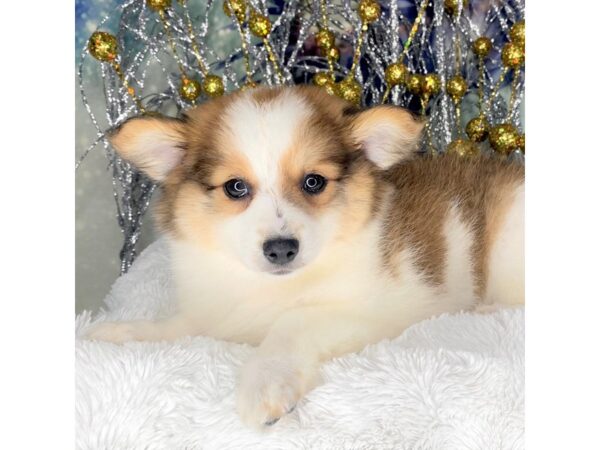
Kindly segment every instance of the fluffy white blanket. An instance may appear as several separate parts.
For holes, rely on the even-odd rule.
[[[520,449],[524,447],[524,310],[509,310],[487,315],[465,314],[447,315],[416,324],[397,338],[369,346],[361,352],[334,360],[323,368],[324,383],[309,394],[294,411],[262,434],[246,428],[240,422],[234,409],[234,386],[237,369],[254,351],[252,347],[224,342],[205,337],[186,338],[173,343],[128,343],[122,346],[76,339],[76,432],[78,449],[349,449]],[[169,314],[170,285],[165,244],[158,240],[141,254],[129,273],[117,280],[106,300],[106,308],[93,321],[160,317]],[[78,336],[92,321],[88,312],[77,316],[76,327]]]

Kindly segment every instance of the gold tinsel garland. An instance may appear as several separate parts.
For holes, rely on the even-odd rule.
[[[129,85],[129,82],[124,75],[120,65],[117,61],[119,52],[117,40],[115,36],[107,32],[95,31],[88,40],[88,51],[93,57],[102,62],[107,62],[111,65],[127,92],[131,97],[141,112],[145,113],[146,111],[142,104],[133,87]]]
[[[510,41],[503,46],[501,53],[501,59],[504,66],[500,77],[490,98],[490,104],[498,93],[501,84],[509,71],[513,71],[513,80],[508,111],[506,120],[511,116],[514,105],[514,97],[516,89],[516,84],[522,68],[525,62],[525,21],[514,24],[509,33]],[[503,122],[491,128],[489,132],[489,139],[491,147],[497,152],[502,155],[508,155],[515,150],[520,149],[524,152],[524,144],[525,138],[519,134],[517,127],[513,124],[509,122]]]
[[[319,0],[320,18],[320,28],[315,37],[316,44],[322,54],[326,57],[328,68],[327,72],[320,72],[316,74],[313,79],[313,83],[324,88],[328,94],[335,95],[335,86],[334,63],[338,60],[340,55],[339,50],[336,46],[334,33],[329,28],[329,24],[327,14],[327,4],[326,0]]]
[[[360,0],[358,6],[358,13],[360,18],[361,24],[356,43],[351,67],[348,73],[344,79],[335,85],[334,89],[334,93],[345,100],[360,106],[362,94],[362,89],[356,78],[356,73],[361,54],[364,38],[368,30],[369,25],[379,19],[381,12],[379,3],[374,0]]]
[[[246,81],[244,88],[256,87],[256,83],[254,82],[251,68],[250,57],[245,34],[245,29],[244,25],[246,21],[247,9],[247,4],[246,0],[223,0],[223,10],[225,14],[233,20],[239,33],[240,37],[246,74]]]
[[[408,52],[420,25],[424,18],[425,12],[430,0],[422,0],[417,16],[412,26],[407,39],[404,44],[402,54],[398,60],[387,67],[385,73],[385,79],[387,86],[383,96],[382,102],[386,101],[393,88],[400,85],[405,84],[407,88],[412,94],[417,95],[421,94],[421,79],[414,74],[409,74],[407,68],[404,63],[405,58],[408,56]]]
[[[438,95],[443,95],[442,87],[455,105],[455,119],[458,132],[456,140],[448,146],[447,151],[466,156],[478,153],[478,145],[488,138],[492,148],[501,155],[506,155],[517,149],[524,151],[525,138],[514,125],[506,121],[492,126],[486,117],[509,71],[514,72],[507,119],[512,115],[519,74],[525,59],[525,21],[516,22],[509,32],[510,41],[501,48],[502,71],[491,91],[487,103],[484,98],[485,72],[485,59],[493,48],[492,40],[483,35],[472,42],[472,50],[477,59],[479,74],[478,84],[479,114],[468,122],[464,131],[469,140],[461,138],[461,104],[470,87],[460,72],[460,47],[456,41],[456,73],[442,86],[439,77],[436,73],[415,73],[409,71],[404,61],[407,57],[420,25],[425,19],[425,12],[431,0],[422,0],[416,18],[404,43],[401,56],[385,68],[386,88],[381,101],[386,101],[394,87],[404,86],[407,92],[420,98],[421,114],[425,114],[430,101]],[[334,64],[339,57],[335,36],[329,27],[326,0],[319,0],[320,14],[320,26],[314,38],[318,47],[327,60],[328,71],[315,74],[313,82],[327,91],[357,105],[361,103],[362,89],[356,78],[363,44],[369,26],[381,17],[381,8],[377,0],[360,0],[356,8],[360,23],[351,66],[346,76],[339,82],[335,83]],[[148,7],[159,15],[168,44],[181,74],[180,96],[187,102],[194,104],[203,91],[210,97],[221,96],[225,90],[222,78],[209,72],[204,62],[199,49],[189,13],[185,10],[188,38],[198,65],[202,83],[188,74],[178,54],[169,19],[169,13],[173,6],[171,0],[146,0]],[[241,39],[246,69],[246,88],[257,85],[253,80],[249,54],[244,33],[245,28],[261,40],[279,82],[283,83],[285,78],[269,39],[272,28],[271,19],[262,14],[245,0],[223,0],[223,11],[237,24]],[[98,60],[110,64],[126,90],[142,113],[146,111],[130,82],[124,75],[118,60],[118,47],[116,38],[109,33],[98,31],[91,36],[88,43],[88,52]],[[444,0],[444,9],[455,26],[459,23],[463,11],[468,8],[468,0]],[[437,153],[428,136],[431,150]]]

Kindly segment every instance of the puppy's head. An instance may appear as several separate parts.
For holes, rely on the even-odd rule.
[[[350,239],[374,214],[378,192],[377,170],[386,169],[411,155],[422,128],[409,113],[399,108],[383,106],[360,112],[353,110],[347,103],[313,87],[299,86],[292,88],[257,88],[219,98],[187,112],[181,120],[153,117],[143,117],[129,120],[112,135],[112,143],[120,155],[137,166],[162,185],[163,192],[158,209],[159,222],[163,229],[175,237],[236,260],[253,270],[276,274],[290,273],[312,262],[328,245],[341,239]]]

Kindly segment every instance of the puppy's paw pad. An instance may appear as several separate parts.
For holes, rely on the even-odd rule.
[[[288,358],[274,358],[253,358],[243,367],[237,389],[237,408],[243,422],[254,428],[262,429],[266,426],[271,426],[278,422],[280,418],[294,410],[298,401],[308,390],[314,377],[312,370]]]
[[[87,340],[91,340],[111,342],[116,344],[120,344],[128,341],[135,340],[136,335],[135,330],[135,325],[127,322],[104,322],[93,325],[84,333],[83,338]]]

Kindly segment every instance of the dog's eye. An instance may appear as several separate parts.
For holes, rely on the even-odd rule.
[[[249,194],[249,189],[247,185],[243,180],[239,179],[231,179],[224,184],[224,190],[227,195],[231,198],[236,200],[244,197]]]
[[[311,194],[317,194],[321,192],[325,187],[327,183],[326,179],[322,176],[317,174],[309,174],[304,177],[302,188],[306,193]]]

